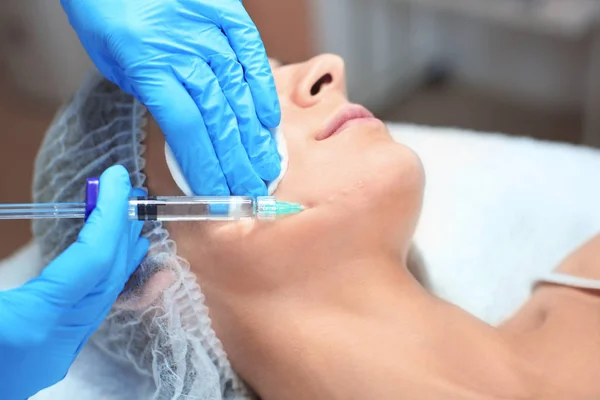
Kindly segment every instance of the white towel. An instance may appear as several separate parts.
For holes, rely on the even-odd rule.
[[[600,151],[585,147],[491,134],[479,134],[462,130],[394,124],[389,126],[395,139],[414,149],[423,160],[427,179],[423,214],[414,240],[422,252],[433,288],[438,295],[492,324],[498,324],[517,310],[529,296],[532,283],[557,266],[564,257],[600,231]]]

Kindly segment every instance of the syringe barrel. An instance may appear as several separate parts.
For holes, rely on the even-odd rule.
[[[129,218],[135,220],[182,221],[190,221],[221,220],[222,221],[252,218],[256,215],[256,200],[251,197],[242,196],[222,197],[183,196],[181,197],[138,197],[129,199]]]

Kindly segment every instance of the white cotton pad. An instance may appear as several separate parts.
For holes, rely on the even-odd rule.
[[[288,168],[289,160],[289,153],[286,141],[281,128],[279,127],[272,130],[276,143],[278,152],[281,160],[281,167],[279,176],[274,180],[268,184],[268,191],[269,195],[272,195],[279,185],[286,173]]]
[[[268,183],[268,192],[270,196],[276,189],[287,171],[289,158],[289,155],[284,136],[280,128],[279,127],[270,131],[272,132],[276,141],[277,149],[281,159],[281,171],[279,176],[273,181]],[[165,142],[165,154],[167,165],[175,183],[186,196],[193,196],[194,194],[185,178],[179,165],[170,147]]]

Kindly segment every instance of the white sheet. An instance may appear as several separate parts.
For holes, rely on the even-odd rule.
[[[423,160],[427,178],[424,209],[415,241],[422,250],[436,293],[490,323],[497,324],[516,310],[528,296],[531,283],[540,274],[555,268],[561,259],[600,230],[600,151],[576,146],[489,134],[483,135],[459,130],[400,125],[390,125],[394,138],[415,150]]]
[[[423,214],[415,240],[423,252],[436,293],[488,322],[495,324],[514,311],[527,298],[531,283],[540,273],[549,271],[570,251],[600,230],[600,151],[567,145],[512,138],[499,135],[480,135],[459,130],[401,125],[390,125],[394,137],[413,148],[423,159],[428,180]],[[137,377],[113,366],[93,349],[86,348],[64,382],[39,394],[35,399],[91,399],[112,400],[138,398],[129,390],[137,384]],[[19,279],[40,267],[35,249],[29,248],[27,252],[14,259],[12,265],[25,272]],[[7,283],[6,265],[0,264],[0,279]]]

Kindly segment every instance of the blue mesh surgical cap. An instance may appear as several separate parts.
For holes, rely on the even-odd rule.
[[[143,233],[150,241],[150,250],[146,258],[130,279],[119,300],[90,342],[120,362],[128,363],[152,382],[150,399],[187,399],[208,400],[253,398],[252,394],[232,369],[220,342],[212,329],[203,295],[186,260],[177,256],[176,246],[160,222],[152,221],[145,224]],[[35,202],[79,202],[85,197],[85,178],[99,175],[110,166],[120,164],[128,169],[133,187],[144,187],[144,131],[146,108],[93,70],[68,104],[59,111],[46,134],[35,163],[33,197]],[[55,219],[33,221],[33,234],[47,264],[74,242],[83,223],[79,220]],[[158,291],[155,285],[146,285],[150,280],[160,283]]]

